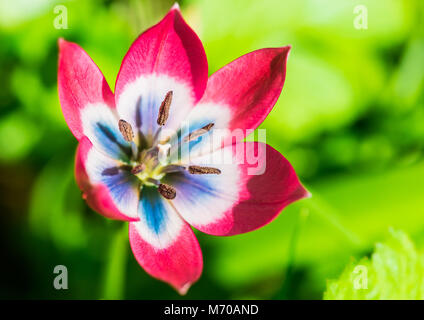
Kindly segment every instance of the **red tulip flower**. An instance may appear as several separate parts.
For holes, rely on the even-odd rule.
[[[190,226],[208,234],[223,236],[234,235],[258,229],[273,220],[285,206],[308,195],[289,162],[277,151],[268,145],[257,142],[243,142],[246,135],[259,126],[271,110],[279,97],[285,80],[286,62],[290,47],[261,49],[242,56],[208,77],[207,59],[201,41],[183,19],[176,4],[163,19],[138,37],[124,56],[113,94],[102,73],[84,50],[76,44],[59,39],[58,91],[63,114],[70,129],[79,142],[76,157],[76,180],[89,206],[107,218],[128,221],[130,245],[137,261],[150,275],[170,284],[182,294],[200,277],[203,265],[201,248]]]

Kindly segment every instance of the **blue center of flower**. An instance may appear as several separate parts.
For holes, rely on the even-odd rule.
[[[173,91],[169,91],[166,95],[160,106],[157,121],[159,128],[153,136],[146,139],[140,131],[138,139],[140,143],[136,144],[134,132],[132,126],[125,119],[120,119],[118,123],[119,129],[123,137],[131,145],[130,172],[140,180],[142,186],[152,187],[156,187],[159,193],[165,198],[171,200],[176,197],[176,192],[175,188],[168,184],[162,183],[161,180],[168,174],[186,171],[191,174],[221,174],[220,170],[216,168],[191,165],[172,164],[170,158],[171,142],[171,137],[163,137],[161,130],[168,120],[170,108],[172,103]],[[176,139],[179,148],[184,142],[190,148],[191,144],[200,142],[203,135],[211,130],[215,124],[209,123],[201,128],[189,132],[183,139]]]

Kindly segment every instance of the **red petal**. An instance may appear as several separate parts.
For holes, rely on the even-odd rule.
[[[202,253],[198,242],[194,234],[189,225],[184,222],[182,227],[179,233],[172,243],[164,248],[158,248],[147,241],[148,235],[142,235],[136,225],[142,222],[131,222],[129,226],[129,234],[130,244],[135,257],[138,262],[148,274],[158,279],[166,282],[173,286],[180,294],[184,295],[192,284],[199,279],[203,266]],[[172,214],[177,214],[173,211]]]
[[[132,82],[142,75],[150,75],[152,74],[169,76],[190,86],[195,102],[199,100],[203,94],[207,83],[208,71],[207,61],[204,49],[199,38],[183,19],[177,6],[174,6],[166,16],[157,24],[146,31],[137,38],[130,48],[123,60],[118,76],[115,91],[117,100],[127,84]]]
[[[285,47],[262,49],[247,54],[235,60],[214,73],[209,79],[205,93],[199,104],[217,105],[217,109],[222,108],[229,108],[231,116],[229,123],[229,130],[241,129],[246,133],[246,129],[256,129],[266,117],[272,109],[279,97],[285,81],[287,56],[290,50],[290,46]]]
[[[241,142],[216,151],[212,154],[192,161],[198,165],[212,166],[221,170],[221,175],[190,175],[186,173],[182,176],[173,179],[169,178],[169,183],[177,189],[177,196],[173,201],[173,205],[186,221],[199,230],[206,233],[216,235],[233,235],[248,232],[259,228],[269,223],[287,206],[295,201],[309,196],[308,191],[303,187],[290,163],[277,151],[266,144],[255,142]],[[211,159],[227,159],[233,155],[232,165],[225,162],[221,165],[216,162],[207,162]]]
[[[78,140],[84,136],[81,118],[81,109],[85,108],[88,104],[104,104],[114,109],[114,97],[102,73],[89,56],[81,47],[74,43],[59,39],[58,92],[63,114],[68,125],[73,134]]]

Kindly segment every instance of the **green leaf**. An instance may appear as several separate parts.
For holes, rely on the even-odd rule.
[[[118,229],[114,237],[110,243],[109,255],[107,260],[106,267],[103,278],[102,299],[124,299],[124,289],[126,270],[126,266],[128,254],[128,225],[125,223],[122,229]]]
[[[327,290],[324,294],[324,299],[329,300],[364,300],[377,299],[381,300],[398,299],[404,300],[405,299],[424,299],[424,255],[418,252],[409,237],[404,232],[390,230],[390,238],[384,243],[378,243],[372,256],[371,259],[363,258],[358,264],[353,262],[349,264],[339,278],[340,279],[328,281],[327,286]]]

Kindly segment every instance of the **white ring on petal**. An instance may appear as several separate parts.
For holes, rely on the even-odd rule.
[[[228,159],[233,159],[232,147],[228,147],[216,151],[212,154],[208,154],[197,158],[191,164],[203,166],[211,166],[221,170],[221,174],[190,175],[188,172],[184,174],[186,182],[172,185],[177,189],[177,197],[171,201],[175,207],[184,219],[190,224],[197,226],[203,226],[218,221],[224,217],[223,214],[232,208],[239,198],[240,186],[240,174],[238,164],[228,162]]]
[[[123,139],[118,127],[118,119],[116,111],[112,109],[103,103],[97,103],[95,104],[89,104],[83,109],[81,109],[81,115],[83,131],[95,148],[109,156],[115,159],[124,159],[128,157],[119,146],[119,144],[130,151],[131,147],[128,142]],[[116,142],[111,141],[104,132],[100,134],[98,125],[101,125],[112,134],[116,140]]]
[[[230,110],[227,106],[211,103],[204,104],[199,104],[191,111],[186,120],[181,123],[182,127],[186,126],[192,131],[198,129],[195,124],[203,123],[203,126],[212,123],[214,124],[209,133],[205,134],[204,141],[203,141],[194,147],[190,149],[189,155],[188,159],[183,156],[188,154],[183,151],[181,162],[185,162],[215,151],[216,150],[221,148],[221,144],[226,136],[230,133],[228,129],[231,116]]]
[[[153,74],[148,76],[144,75],[139,77],[134,81],[127,84],[118,98],[117,105],[117,110],[120,117],[128,122],[135,128],[137,127],[136,120],[136,108],[141,96],[142,110],[141,129],[145,135],[153,135],[159,127],[156,123],[160,105],[168,92],[173,90],[173,96],[168,120],[164,127],[175,130],[179,127],[179,125],[188,114],[193,107],[194,103],[194,98],[191,92],[190,86],[174,78],[164,75],[157,75]]]
[[[144,240],[157,249],[165,249],[173,244],[178,237],[184,225],[184,221],[182,219],[175,210],[169,203],[167,200],[160,198],[159,193],[157,201],[162,201],[165,209],[166,209],[166,213],[162,222],[160,222],[164,224],[162,229],[158,234],[154,231],[148,226],[148,222],[146,220],[146,215],[142,214],[139,215],[141,221],[134,222],[135,227]]]

